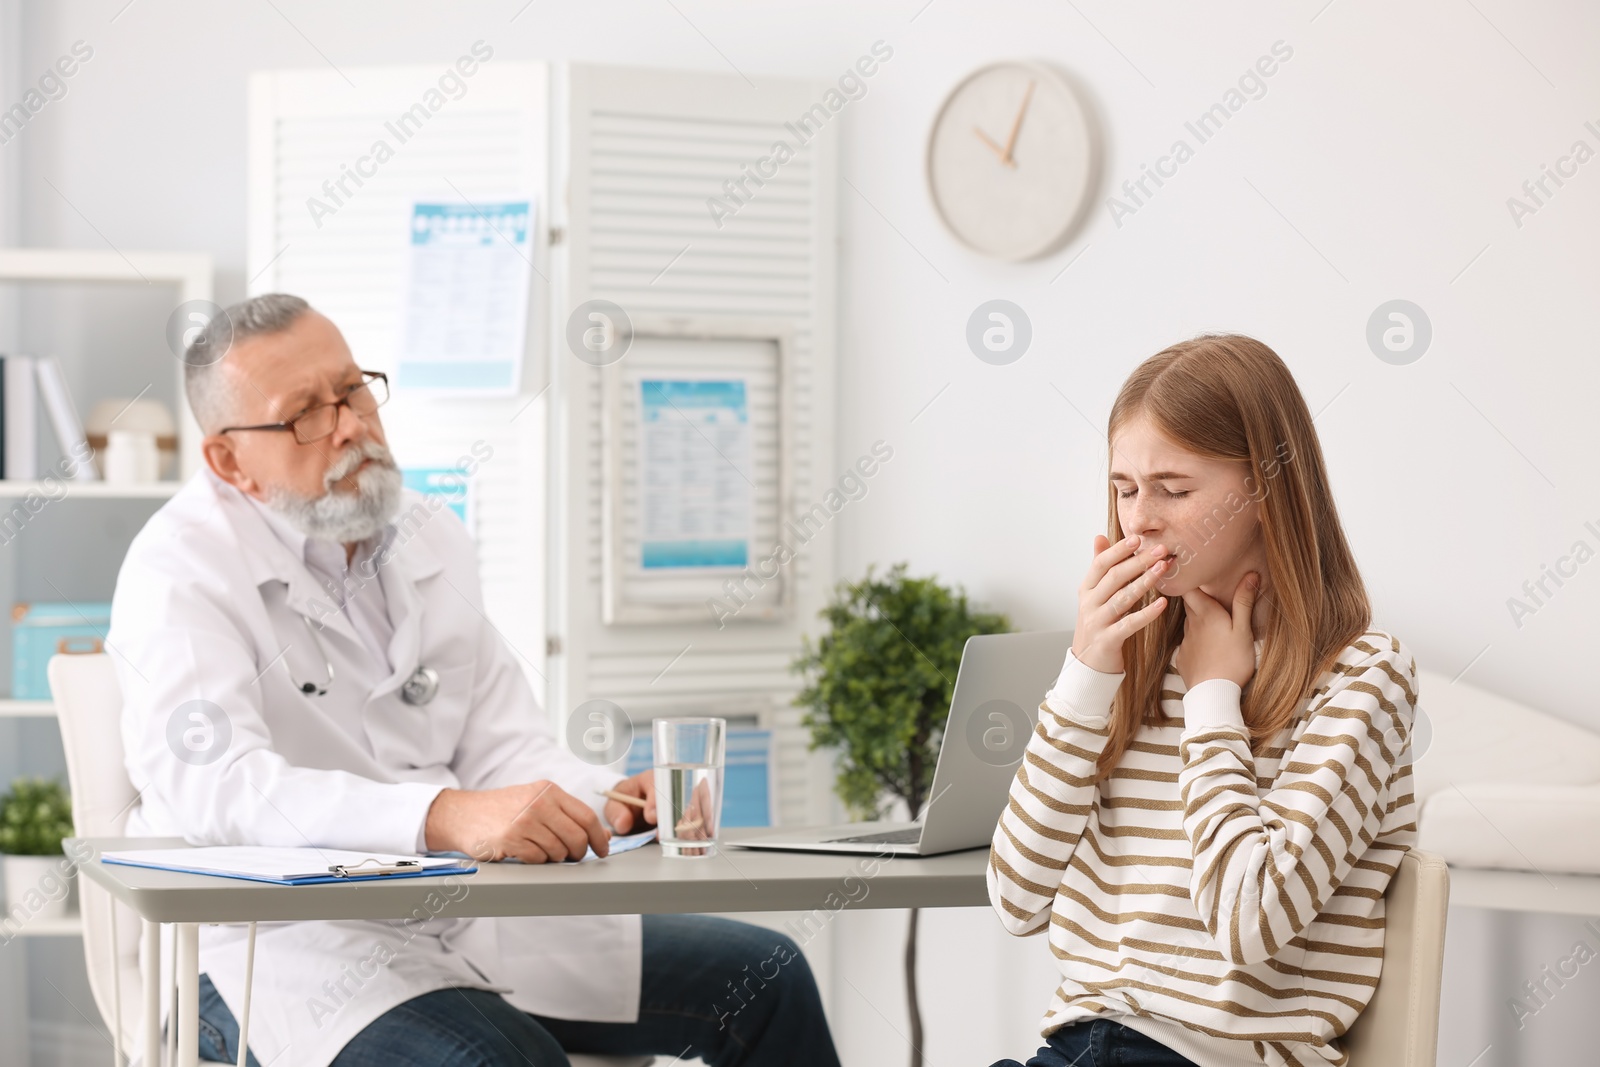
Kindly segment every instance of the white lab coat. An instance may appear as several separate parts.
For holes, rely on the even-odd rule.
[[[203,469],[154,515],[132,543],[118,579],[108,640],[124,697],[123,739],[130,778],[142,794],[128,832],[183,837],[193,844],[309,845],[407,853],[417,851],[427,809],[441,787],[484,789],[548,778],[600,811],[606,802],[593,791],[616,784],[618,773],[582,762],[558,743],[508,644],[484,616],[473,542],[449,508],[430,511],[419,495],[407,490],[391,559],[378,570],[395,633],[389,652],[394,671],[374,688],[359,681],[375,675],[369,655],[349,621],[244,495]],[[260,1062],[323,1067],[368,1023],[399,1003],[450,984],[500,990],[521,1009],[558,1018],[636,1022],[640,989],[641,927],[639,916],[453,919],[447,904],[425,926],[359,921],[288,923],[258,927],[250,1043]],[[221,707],[230,736],[216,759],[201,764],[178,759],[169,731],[180,706],[196,699]],[[237,1016],[243,993],[243,926],[202,927],[201,965]],[[398,689],[420,664],[439,672],[439,693],[423,707],[403,703]],[[305,695],[295,683],[325,681],[325,664],[300,617],[323,623],[319,635],[335,677],[326,696]],[[378,945],[398,951],[387,962]],[[191,723],[182,712],[177,734]]]

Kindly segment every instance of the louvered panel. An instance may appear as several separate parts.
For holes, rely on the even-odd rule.
[[[797,318],[804,314],[807,304],[806,295],[794,293],[794,281],[780,277],[762,277],[726,272],[698,273],[691,255],[684,255],[665,273],[658,270],[653,277],[648,269],[635,266],[597,267],[593,275],[597,282],[606,281],[610,290],[629,296],[640,306],[650,304],[678,308],[685,299],[739,301],[769,314],[792,308],[791,315]]]
[[[781,676],[758,670],[726,670],[713,672],[702,670],[693,665],[678,664],[653,683],[634,691],[609,679],[611,698],[631,709],[636,714],[653,709],[670,709],[681,713],[716,709],[726,696],[751,697],[747,707],[741,707],[736,700],[726,709],[729,714],[744,710],[756,712],[779,688],[788,685]],[[596,682],[605,676],[595,675]]]
[[[706,159],[740,162],[754,162],[752,155],[765,155],[775,140],[778,128],[764,123],[743,125],[726,121],[681,124],[659,114],[627,116],[615,113],[595,113],[591,140],[597,149],[632,154],[679,154],[695,160]],[[794,159],[790,164],[797,167],[808,167],[808,160]],[[692,153],[683,150],[686,145],[695,146]]]
[[[810,779],[809,731],[800,724],[803,710],[789,704],[802,682],[787,669],[796,651],[791,648],[752,648],[739,655],[706,656],[706,662],[691,663],[696,651],[692,645],[689,652],[665,671],[671,657],[653,660],[631,655],[599,656],[592,660],[593,683],[642,722],[655,713],[682,713],[693,710],[722,715],[754,714],[775,736],[772,772],[776,777],[778,798],[777,822],[794,826],[812,819],[806,801],[815,784]],[[691,668],[680,678],[673,678],[686,664]]]
[[[821,90],[801,83],[760,80],[754,90],[736,76],[574,67],[571,99],[573,275],[569,306],[596,297],[613,300],[633,314],[784,321],[790,329],[789,403],[794,433],[789,449],[791,499],[779,508],[784,519],[815,501],[833,478],[832,465],[834,130],[810,141],[760,186],[748,178],[778,139],[798,143],[783,124],[813,104]],[[602,574],[601,374],[575,367],[565,393],[574,484],[570,486],[566,572],[572,640],[561,681],[570,706],[595,695],[615,700],[638,719],[697,708],[755,714],[775,733],[780,822],[795,823],[819,816],[816,795],[828,784],[812,781],[807,733],[790,701],[802,682],[789,668],[832,580],[832,530],[826,526],[782,571],[796,591],[793,618],[777,623],[685,624],[674,626],[605,626],[599,623]],[[712,197],[731,207],[725,182],[750,193],[718,227],[705,202]],[[762,463],[755,478],[762,497],[769,500],[777,481],[776,463]],[[758,559],[772,547],[757,542]],[[638,476],[624,464],[624,480]]]
[[[430,117],[417,134],[402,144],[385,124],[407,109],[439,74],[434,68],[367,68],[352,74],[361,88],[355,100],[343,80],[313,71],[268,72],[252,81],[252,113],[259,126],[252,138],[251,233],[252,292],[285,291],[301,294],[339,326],[360,365],[392,372],[403,323],[410,207],[415,197],[478,200],[515,195],[535,199],[541,224],[546,212],[547,73],[541,64],[486,66],[469,80],[469,92]],[[542,404],[525,410],[529,397],[453,399],[398,393],[382,412],[392,450],[403,467],[473,465],[473,518],[486,613],[510,644],[542,694],[544,614],[542,486],[546,451]],[[322,185],[339,177],[382,137],[395,154],[336,205]],[[318,223],[306,206],[312,196],[335,208]]]
[[[806,242],[796,239],[785,248],[778,248],[769,240],[740,233],[717,233],[709,231],[693,233],[686,241],[682,232],[673,234],[647,233],[635,227],[618,230],[602,230],[591,234],[591,248],[596,251],[651,254],[665,251],[669,257],[683,248],[685,243],[696,244],[706,253],[714,252],[730,260],[745,257],[768,264],[770,269],[810,269],[811,261],[810,248]]]
[[[723,195],[731,190],[740,194],[736,200],[743,200],[748,194],[769,191],[780,194],[788,189],[789,199],[801,202],[810,183],[804,168],[783,168],[768,175],[750,167],[748,157],[741,159],[738,153],[705,153],[697,143],[680,144],[672,154],[633,152],[606,153],[604,142],[597,142],[593,178],[597,193],[632,180],[642,187],[648,185],[653,195],[668,196],[701,188],[700,196]]]
[[[672,261],[677,256],[694,252],[696,263],[741,275],[749,268],[758,268],[761,274],[791,280],[804,276],[811,268],[811,258],[807,246],[795,244],[796,254],[791,256],[761,255],[762,250],[771,246],[753,242],[715,244],[700,238],[686,240],[680,236],[656,238],[635,230],[624,239],[609,243],[605,234],[601,234],[592,248],[602,261],[595,266],[613,270],[629,269],[641,272],[651,271],[650,277],[667,277],[676,266]]]
[[[705,299],[711,289],[719,290],[722,294],[752,301],[763,300],[773,303],[794,299],[792,294],[781,291],[786,279],[779,276],[764,276],[733,271],[700,271],[681,262],[671,268],[672,284],[654,283],[648,268],[629,267],[597,268],[592,277],[614,291],[635,294],[635,299],[670,304],[687,296]]]
[[[690,259],[685,259],[671,265],[670,272],[676,280],[694,284],[698,289],[719,288],[758,294],[771,292],[775,287],[805,281],[804,272],[797,270],[786,271],[743,266],[755,262],[747,257],[697,255]],[[634,261],[597,265],[591,276],[597,281],[618,289],[652,287],[654,282],[666,275]]]
[[[807,217],[809,179],[802,175],[769,179],[758,185],[753,179],[740,183],[741,173],[725,164],[690,170],[685,164],[664,160],[651,167],[620,167],[595,176],[596,184],[594,191],[596,202],[608,201],[626,211],[628,199],[648,200],[669,216],[690,216],[695,224],[717,225],[706,202],[709,197],[741,219],[769,216],[804,224]]]
[[[760,665],[764,670],[785,671],[792,654],[785,649],[773,648],[765,651],[755,649],[733,654],[723,651],[690,652],[685,658],[692,656],[698,669],[710,671],[749,669]],[[595,671],[598,677],[601,673],[617,684],[631,684],[630,680],[643,679],[647,684],[668,667],[670,660],[643,653],[621,651],[597,656]]]
[[[705,115],[700,117],[669,113],[662,109],[598,107],[590,114],[594,136],[609,134],[637,135],[654,139],[701,140],[711,143],[751,143],[765,147],[776,134],[782,120],[775,116],[750,119],[711,114],[716,108],[715,102],[703,101]],[[671,77],[665,72],[658,72],[664,77]]]
[[[695,229],[715,223],[704,191],[674,196],[660,194],[648,196],[632,191],[596,190],[596,206],[606,210],[613,222],[633,220],[641,232],[651,232],[658,228],[667,232],[683,228]],[[804,205],[761,197],[742,206],[738,212],[744,233],[748,236],[787,238],[804,242],[808,224]]]
[[[612,225],[627,226],[633,233],[651,235],[683,235],[687,244],[711,245],[718,234],[709,228],[713,220],[704,196],[695,199],[658,197],[648,198],[631,193],[596,196],[596,202],[609,208],[607,216]],[[805,243],[808,223],[803,210],[788,205],[759,202],[744,207],[739,211],[742,235],[746,240],[787,240],[797,244]]]
[[[710,215],[704,201],[709,197],[725,198],[728,191],[723,182],[728,181],[727,172],[678,174],[663,168],[659,174],[646,169],[618,169],[598,176],[595,192],[597,201],[630,197],[650,198],[667,210],[679,210],[687,205],[710,220]],[[784,176],[765,180],[759,189],[751,182],[745,192],[756,194],[736,212],[742,217],[746,206],[754,213],[759,209],[777,206],[784,207],[783,217],[805,217],[809,202],[806,195],[810,182],[806,176]]]

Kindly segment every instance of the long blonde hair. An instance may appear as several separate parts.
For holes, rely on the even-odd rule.
[[[1206,335],[1171,346],[1146,360],[1130,375],[1116,398],[1108,422],[1107,445],[1123,426],[1141,416],[1173,443],[1200,456],[1248,463],[1245,490],[1257,501],[1273,604],[1266,620],[1261,664],[1242,694],[1242,708],[1254,751],[1258,752],[1288,724],[1322,672],[1333,666],[1339,653],[1370,626],[1369,600],[1337,515],[1323,457],[1307,405],[1287,366],[1275,352],[1259,341],[1241,335]],[[1110,736],[1098,763],[1096,779],[1104,778],[1118,765],[1140,726],[1165,722],[1161,704],[1163,679],[1180,642],[1184,616],[1182,598],[1173,598],[1157,619],[1124,644],[1125,677],[1112,703]],[[1124,536],[1118,517],[1116,486],[1108,486],[1108,536],[1114,544]],[[1159,595],[1153,591],[1144,596],[1140,607]]]

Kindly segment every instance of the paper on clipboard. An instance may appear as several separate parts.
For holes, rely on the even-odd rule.
[[[606,858],[637,849],[657,838],[657,829],[653,828],[633,835],[614,836],[610,839],[608,854]],[[585,856],[578,862],[587,862],[601,859],[591,846]]]
[[[210,846],[189,848],[113,850],[101,853],[102,862],[285,884],[345,880],[355,881],[378,877],[406,877],[427,874],[467,873],[472,867],[471,861],[455,857],[435,857],[330,849],[251,846]],[[404,861],[416,863],[416,870],[403,874],[362,873],[362,867],[392,868]],[[333,872],[336,866],[352,872],[343,878]]]

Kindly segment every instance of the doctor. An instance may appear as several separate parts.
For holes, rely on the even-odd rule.
[[[269,293],[218,314],[185,353],[185,391],[202,431],[206,466],[153,516],[131,545],[117,582],[108,639],[125,699],[122,726],[128,771],[141,796],[129,833],[181,836],[193,843],[318,846],[408,853],[431,848],[543,864],[608,852],[608,829],[635,831],[635,809],[594,793],[609,787],[654,802],[651,772],[624,779],[581,761],[558,744],[510,648],[484,614],[472,540],[449,509],[431,510],[402,486],[378,413],[388,393],[384,376],[359,368],[337,327],[298,297]],[[566,1051],[699,1057],[712,1064],[838,1064],[814,979],[792,939],[750,924],[699,915],[454,919],[445,897],[428,920],[272,923],[258,927],[250,1062],[287,1067],[566,1065]],[[242,1001],[244,927],[202,927],[202,1057],[236,1060],[235,1006]]]

